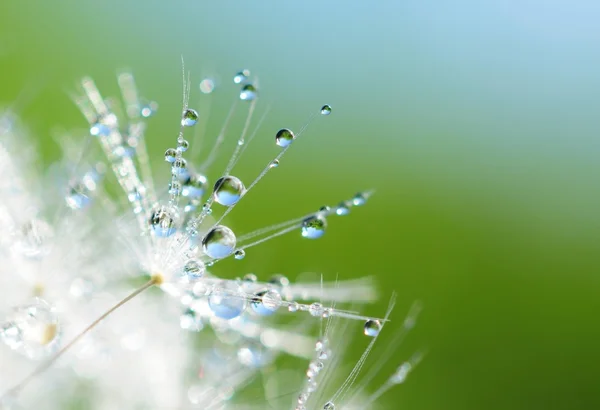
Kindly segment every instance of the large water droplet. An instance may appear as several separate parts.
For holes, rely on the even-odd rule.
[[[250,75],[250,71],[248,69],[244,69],[237,73],[235,75],[233,78],[234,83],[239,84],[240,84],[246,81]]]
[[[281,305],[282,300],[281,296],[277,291],[271,290],[264,290],[256,294],[252,301],[252,308],[257,314],[265,316],[273,314]]]
[[[181,177],[186,176],[187,176],[187,161],[183,158],[177,158],[173,163],[171,170],[173,175]]]
[[[20,306],[13,309],[4,322],[0,326],[0,338],[6,345],[32,359],[40,359],[45,357],[54,352],[58,347],[60,336],[59,322],[50,305],[37,297],[34,302],[30,304]]]
[[[373,337],[377,336],[381,330],[382,326],[380,321],[378,320],[367,320],[364,326],[364,334],[368,336]]]
[[[258,94],[258,92],[255,86],[251,84],[247,84],[242,87],[242,88],[239,96],[241,100],[246,101],[251,101],[257,98]]]
[[[323,107],[322,105],[321,112],[320,110],[321,115],[327,116],[331,114],[332,109],[330,105],[324,105]]]
[[[177,217],[176,211],[165,206],[160,206],[151,213],[149,220],[149,224],[156,237],[167,237],[175,233],[176,229]]]
[[[181,124],[184,126],[192,126],[196,124],[198,120],[199,117],[198,112],[193,109],[188,108],[184,112],[183,111]]]
[[[317,317],[321,317],[323,313],[323,307],[320,303],[314,302],[316,303],[312,303],[309,308],[309,312],[312,316]]]
[[[236,237],[233,231],[226,226],[218,225],[205,235],[202,241],[203,250],[205,254],[214,259],[220,259],[229,256],[234,251],[236,244]]]
[[[315,215],[308,218],[303,221],[301,231],[303,237],[311,239],[318,239],[324,235],[327,224],[325,218],[319,215]]]
[[[176,159],[177,155],[177,151],[174,149],[170,148],[165,151],[165,161],[172,163],[174,163]]]
[[[194,259],[190,259],[192,260],[187,261],[184,267],[183,272],[185,277],[190,281],[196,281],[204,275],[205,271],[205,265],[201,261]]]
[[[207,182],[208,182],[206,176],[196,173],[194,174],[188,174],[187,178],[183,181],[182,195],[191,199],[196,199],[201,197],[205,193]]]
[[[177,150],[181,152],[183,152],[187,151],[189,147],[189,143],[187,140],[183,139],[182,139],[178,142],[178,146]]]
[[[215,87],[215,82],[210,78],[205,78],[200,82],[199,87],[201,92],[205,94],[209,94],[213,92]]]
[[[245,188],[241,180],[233,176],[224,176],[217,180],[214,186],[214,198],[217,203],[227,206],[231,206],[238,202],[242,195],[244,194]]]
[[[294,133],[291,130],[287,129],[280,129],[276,134],[276,144],[282,147],[286,147],[292,143],[296,137]]]
[[[232,319],[239,316],[245,309],[247,305],[247,302],[245,297],[239,286],[233,282],[223,281],[211,291],[208,300],[209,307],[217,317],[224,319]]]

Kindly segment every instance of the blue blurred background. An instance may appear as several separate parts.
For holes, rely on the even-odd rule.
[[[361,189],[374,188],[378,194],[347,218],[332,219],[327,235],[319,242],[302,241],[295,234],[249,251],[245,261],[224,262],[217,273],[234,276],[252,271],[263,277],[272,273],[322,272],[329,279],[376,275],[383,293],[379,305],[366,307],[367,314],[382,314],[393,288],[399,296],[396,320],[417,297],[425,302],[425,311],[415,333],[394,354],[385,373],[419,347],[428,346],[429,356],[405,384],[384,397],[390,408],[423,409],[600,409],[598,386],[600,289],[600,165],[599,157],[600,65],[600,3],[593,1],[389,1],[217,2],[183,1],[20,2],[5,0],[0,6],[0,102],[24,101],[22,115],[41,144],[47,162],[56,158],[56,148],[50,137],[53,127],[84,128],[84,121],[67,96],[80,76],[92,75],[102,89],[116,92],[115,71],[131,67],[145,96],[159,101],[161,114],[150,122],[151,153],[158,158],[174,141],[181,104],[181,54],[192,73],[192,103],[203,104],[197,85],[204,76],[215,76],[222,86],[215,92],[208,129],[215,136],[235,95],[230,76],[243,67],[260,77],[261,107],[273,106],[261,132],[240,165],[238,175],[252,177],[277,151],[272,138],[279,127],[298,129],[323,102],[333,105],[333,115],[315,122],[303,138],[230,219],[245,231],[308,212],[325,203],[333,204]]]

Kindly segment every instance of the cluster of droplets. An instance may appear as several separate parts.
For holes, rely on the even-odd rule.
[[[299,394],[295,410],[307,410],[307,404],[312,394],[317,391],[319,384],[319,376],[325,367],[328,360],[331,360],[332,351],[329,346],[329,342],[327,338],[320,338],[315,345],[315,356],[309,363],[306,373],[306,379],[303,391]],[[329,401],[324,405],[323,409],[328,410],[334,410],[335,408],[334,403]]]

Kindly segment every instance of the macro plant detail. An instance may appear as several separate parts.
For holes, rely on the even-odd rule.
[[[327,232],[329,221],[367,203],[373,192],[360,192],[332,207],[323,206],[302,216],[242,234],[224,221],[264,177],[279,170],[284,155],[304,136],[309,125],[333,113],[329,104],[318,107],[299,131],[283,128],[269,134],[279,151],[254,178],[236,176],[235,168],[253,139],[266,135],[255,118],[260,89],[246,69],[232,77],[238,93],[223,126],[201,162],[194,151],[199,136],[190,136],[203,114],[189,106],[192,84],[184,70],[182,114],[175,124],[179,130],[163,154],[168,171],[157,174],[167,179],[154,178],[145,135],[148,118],[159,116],[158,104],[141,99],[131,72],[118,74],[121,99],[104,98],[91,78],[83,78],[74,100],[90,127],[83,144],[68,136],[59,140],[64,158],[41,175],[33,174],[35,156],[18,117],[8,109],[2,116],[0,126],[0,218],[5,228],[0,236],[0,357],[3,370],[0,375],[0,408],[64,408],[65,400],[80,400],[84,409],[138,408],[259,409],[272,408],[341,410],[375,408],[381,395],[403,382],[423,356],[417,352],[378,386],[371,383],[381,372],[382,361],[367,362],[384,327],[388,328],[395,297],[382,317],[369,317],[354,310],[359,305],[375,301],[378,297],[372,278],[326,282],[321,276],[312,282],[292,281],[280,274],[265,279],[249,272],[231,280],[214,276],[210,268],[226,258],[244,259],[250,248],[287,233],[297,233],[300,240],[317,240]],[[217,174],[209,173],[230,132],[236,112],[247,112],[226,168]],[[349,333],[369,340],[355,367],[344,373],[341,360]],[[389,357],[414,324],[421,306],[416,302],[381,357]],[[214,93],[215,82],[207,77],[198,85],[202,95]],[[295,370],[280,367],[284,354],[299,365]],[[105,181],[114,177],[120,190],[117,194]],[[276,382],[290,373],[296,375],[288,385]],[[262,382],[262,397],[247,396]]]

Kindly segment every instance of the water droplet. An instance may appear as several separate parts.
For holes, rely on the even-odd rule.
[[[329,206],[325,205],[319,208],[319,213],[326,214],[330,212],[331,208]]]
[[[50,305],[37,297],[33,303],[16,307],[12,311],[0,326],[0,338],[6,345],[32,359],[40,359],[45,357],[57,350],[60,339],[60,333],[59,322]]]
[[[239,96],[241,100],[246,101],[251,101],[257,98],[258,92],[255,86],[251,84],[247,84],[242,87],[242,88]]]
[[[110,133],[110,128],[106,125],[98,122],[93,124],[92,124],[90,128],[90,134],[93,136],[107,137]]]
[[[166,237],[170,236],[175,233],[176,229],[176,219],[177,216],[176,211],[165,206],[161,206],[153,211],[150,216],[149,220],[149,224],[156,237]]]
[[[153,101],[146,104],[142,105],[140,112],[140,113],[144,118],[148,118],[155,114],[158,109],[158,105],[159,104],[154,101]]]
[[[319,215],[314,215],[304,220],[302,224],[301,233],[303,237],[311,239],[318,239],[324,235],[327,224],[325,218]]]
[[[183,111],[181,124],[184,126],[192,126],[196,124],[198,120],[199,117],[198,112],[193,109],[188,108],[184,112]]]
[[[182,186],[180,182],[176,181],[171,181],[173,182],[169,183],[169,193],[173,195],[179,195],[181,192]]]
[[[312,303],[309,308],[309,313],[313,316],[317,317],[321,317],[323,312],[323,307],[320,303],[314,302],[316,303]]]
[[[269,168],[275,168],[279,166],[279,161],[278,159],[274,159],[269,165]]]
[[[177,150],[181,152],[183,152],[187,151],[189,147],[189,143],[187,140],[183,139],[184,140],[179,141]]]
[[[289,286],[290,282],[288,278],[285,276],[281,274],[277,274],[273,276],[269,279],[269,283],[275,286],[282,288],[288,286]]]
[[[330,105],[323,105],[320,112],[321,114],[322,115],[327,116],[331,114],[332,109]]]
[[[187,161],[183,158],[177,158],[173,163],[171,170],[173,175],[180,176],[187,176]]]
[[[250,71],[248,69],[245,69],[235,74],[233,80],[235,84],[240,84],[246,81],[250,75]]]
[[[211,291],[208,300],[209,307],[217,317],[224,319],[232,319],[239,316],[245,310],[247,303],[246,299],[240,287],[233,282],[223,281]]]
[[[364,205],[365,204],[367,199],[364,194],[360,193],[357,193],[352,199],[352,201],[353,205],[358,206]]]
[[[165,151],[165,161],[172,163],[174,163],[176,159],[177,155],[177,151],[175,149],[171,148],[170,148]]]
[[[226,226],[218,225],[205,235],[202,241],[203,250],[205,254],[214,259],[220,259],[228,256],[234,251],[236,244],[236,237],[233,231]]]
[[[191,331],[195,331],[197,332],[203,329],[203,324],[200,317],[196,313],[193,309],[187,309],[180,317],[180,328]]]
[[[373,337],[377,336],[381,330],[382,326],[380,321],[378,320],[367,320],[364,326],[364,334],[368,336]]]
[[[226,206],[232,206],[240,200],[245,191],[245,188],[241,180],[233,176],[224,176],[217,180],[214,186],[213,192],[215,201],[220,204]]]
[[[335,406],[333,402],[329,401],[323,406],[323,410],[335,410]]]
[[[250,283],[256,283],[257,281],[258,280],[256,275],[251,273],[244,275],[243,279],[243,282]]]
[[[183,272],[186,278],[190,281],[194,281],[202,277],[205,272],[205,268],[204,264],[200,261],[195,259],[190,259],[192,260],[187,261],[184,267]]]
[[[245,255],[245,251],[243,250],[237,250],[236,252],[235,250],[234,257],[237,261],[238,260],[244,259]]]
[[[299,307],[299,304],[296,302],[291,302],[288,306],[288,311],[293,312],[297,312]]]
[[[342,202],[337,206],[335,211],[337,215],[341,216],[346,215],[348,215],[350,212],[350,206],[346,201]]]
[[[258,292],[252,300],[252,308],[257,314],[265,316],[270,315],[276,311],[280,306],[282,301],[281,296],[279,293],[273,290],[263,290],[265,291]]]
[[[276,134],[276,144],[281,147],[286,147],[292,143],[296,137],[294,133],[291,130],[287,129],[280,129]]]
[[[248,367],[254,368],[258,368],[262,367],[271,362],[271,356],[265,348],[264,346],[258,343],[252,343],[242,347],[237,351],[237,356],[240,363]]]
[[[208,182],[206,176],[196,173],[194,174],[188,174],[187,178],[183,181],[182,195],[191,199],[196,199],[201,197],[205,193],[207,182]]]
[[[82,209],[88,206],[91,202],[90,193],[86,186],[82,183],[78,182],[74,182],[68,187],[68,191],[65,197],[66,202],[68,207],[75,210],[78,209]]]
[[[205,78],[200,82],[199,87],[201,92],[205,94],[209,94],[213,92],[215,87],[215,82],[210,78]]]

